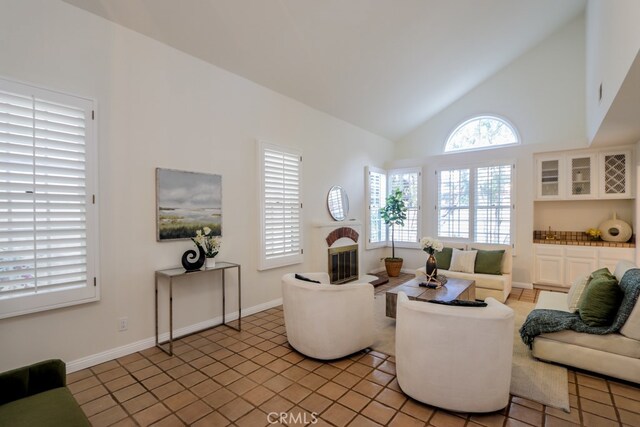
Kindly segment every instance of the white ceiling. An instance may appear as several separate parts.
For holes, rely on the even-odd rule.
[[[585,10],[585,0],[188,0],[63,0],[118,23],[320,110],[391,140],[398,140]]]

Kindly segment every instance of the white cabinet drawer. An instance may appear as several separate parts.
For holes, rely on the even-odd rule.
[[[534,245],[536,255],[551,256],[564,256],[563,246],[553,245],[539,244]]]
[[[611,259],[635,261],[635,248],[614,248],[602,247],[598,249],[598,259]]]
[[[592,259],[595,260],[597,257],[597,249],[592,247],[587,247],[565,246],[564,257]]]

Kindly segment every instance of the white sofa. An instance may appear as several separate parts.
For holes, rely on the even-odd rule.
[[[539,359],[554,362],[587,370],[633,382],[640,383],[640,303],[636,303],[631,315],[619,332],[606,335],[597,335],[577,332],[570,330],[542,334],[534,339],[532,350],[533,356]],[[545,291],[540,293],[535,309],[550,309],[568,312],[567,294],[558,292],[549,292]],[[629,261],[619,261],[614,273],[619,282],[628,269],[637,267]]]
[[[466,412],[490,412],[499,410],[508,405],[512,365],[514,330],[514,314],[512,309],[492,298],[486,298],[487,307],[456,307],[409,300],[404,292],[399,292],[396,325],[396,368],[398,384],[404,393],[421,402],[448,410]]]
[[[438,273],[443,274],[448,277],[471,280],[475,280],[476,292],[476,298],[482,300],[490,296],[502,303],[505,302],[512,289],[512,249],[510,245],[487,244],[475,243],[443,242],[444,246],[465,250],[477,249],[486,250],[506,250],[502,260],[501,275],[496,275],[473,273],[467,273],[447,270],[438,268]],[[421,280],[426,278],[426,267],[424,266],[417,269],[415,275],[417,280]]]
[[[283,309],[287,338],[292,347],[304,355],[321,360],[331,360],[349,355],[372,345],[374,341],[374,287],[368,283],[350,283],[338,285],[329,284],[330,280],[328,273],[301,273],[302,276],[322,282],[318,284],[295,279],[295,274],[287,274],[282,277]]]

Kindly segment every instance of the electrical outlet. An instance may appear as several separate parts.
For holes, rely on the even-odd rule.
[[[123,317],[118,320],[118,330],[121,331],[126,331],[128,328],[128,319],[127,317]]]

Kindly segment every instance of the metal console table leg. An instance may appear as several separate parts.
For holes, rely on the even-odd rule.
[[[222,276],[222,323],[196,331],[190,333],[176,338],[180,338],[207,330],[217,326],[224,325],[238,331],[241,331],[241,265],[232,263],[220,262],[213,268],[188,273],[182,269],[176,269],[160,270],[155,272],[155,320],[156,346],[169,355],[173,357],[173,278],[183,276],[193,277],[194,275],[217,270],[221,270]],[[225,271],[230,268],[236,268],[238,276],[238,326],[236,327],[226,322],[226,276]],[[168,341],[160,342],[159,339],[159,281],[160,277],[164,277],[168,279],[169,283],[169,337]]]

